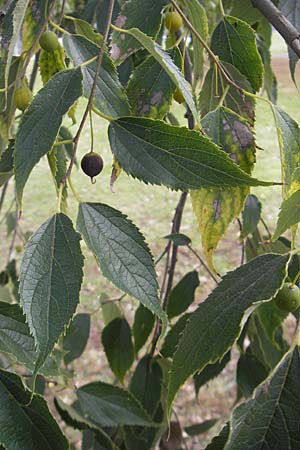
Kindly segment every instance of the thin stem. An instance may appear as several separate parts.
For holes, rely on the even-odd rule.
[[[55,142],[53,146],[55,147],[56,146],[71,144],[73,144],[73,139],[68,139],[70,140],[59,140],[56,142]]]
[[[263,218],[260,218],[260,221],[264,227],[268,235],[269,240],[272,236],[272,235],[266,223]]]
[[[101,46],[99,51],[95,75],[93,83],[87,105],[80,124],[77,132],[73,140],[74,144],[73,152],[69,166],[66,173],[61,182],[61,186],[65,185],[66,181],[69,177],[73,167],[75,161],[79,140],[85,124],[87,118],[92,107],[93,99],[96,87],[98,77],[102,63],[106,44],[112,19],[112,15],[114,6],[114,0],[110,0],[109,4],[108,13],[106,20],[105,29]]]
[[[66,30],[61,27],[54,22],[52,21],[48,22],[51,24],[53,28],[54,28],[61,33],[64,34],[70,35],[70,33]]]
[[[221,14],[224,18],[225,14],[223,3],[222,0],[219,0],[219,3]]]
[[[218,284],[219,282],[217,278],[209,268],[201,257],[196,250],[195,250],[189,245],[187,246],[189,249],[194,255],[205,269],[214,281]]]
[[[8,180],[3,186],[0,199],[0,213],[2,209],[4,203],[5,197],[7,190],[9,182]]]
[[[69,176],[68,180],[68,184],[72,192],[72,193],[77,201],[78,203],[82,203],[82,200],[81,200],[79,195],[75,189],[71,179],[71,176]]]
[[[168,250],[168,244],[163,251],[157,259],[156,259],[154,264],[157,265],[166,254]]]
[[[93,124],[92,116],[92,112],[90,109],[89,114],[90,126],[91,142],[91,152],[95,151],[94,150],[94,141]]]
[[[12,238],[9,249],[7,259],[7,265],[9,264],[14,247],[16,238],[17,236],[17,231],[19,219],[19,212],[17,202],[16,203],[16,208],[15,221],[15,225]]]

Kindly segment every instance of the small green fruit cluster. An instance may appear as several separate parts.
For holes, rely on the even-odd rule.
[[[297,310],[299,308],[300,304],[300,290],[298,286],[293,284],[289,282],[286,282],[283,286],[282,288],[277,294],[274,300],[274,301],[277,306],[277,307],[286,312],[293,312]]]
[[[47,52],[51,52],[57,49],[59,45],[59,43],[57,35],[52,31],[46,30],[41,36],[39,40],[39,43],[42,49]]]
[[[82,159],[81,160],[81,167],[84,173],[90,177],[93,184],[94,178],[102,172],[104,163],[102,157],[98,154],[92,151],[84,155]]]
[[[22,79],[21,86],[16,89],[14,93],[14,99],[13,97],[15,107],[21,111],[24,112],[27,108],[31,102],[33,95],[32,93],[24,79],[23,81]]]

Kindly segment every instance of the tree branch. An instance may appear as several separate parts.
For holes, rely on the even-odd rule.
[[[271,0],[251,0],[254,7],[260,10],[260,11],[268,20],[281,35],[287,43],[300,59],[300,33],[287,19],[279,9],[275,6]]]

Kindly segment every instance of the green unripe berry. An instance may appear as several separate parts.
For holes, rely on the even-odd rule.
[[[174,92],[173,96],[175,101],[179,103],[180,104],[182,104],[185,100],[185,99],[180,89],[177,87]]]
[[[165,25],[168,30],[172,32],[174,32],[178,31],[181,27],[183,23],[182,19],[179,13],[175,11],[172,11],[167,14],[165,18]]]
[[[100,174],[103,168],[104,163],[102,157],[98,154],[92,151],[84,155],[81,161],[81,167],[84,173],[90,177],[92,182],[94,182],[94,177]]]
[[[39,43],[41,47],[44,51],[49,52],[53,51],[57,49],[59,45],[59,42],[56,34],[52,31],[48,31],[50,30],[46,31],[40,36]]]
[[[15,90],[14,95],[14,104],[16,108],[22,111],[25,111],[29,105],[32,99],[32,94],[31,90],[27,86],[23,84],[23,85]]]
[[[292,312],[298,309],[300,305],[300,290],[298,286],[292,284],[287,282],[278,293],[275,298],[274,301],[277,306],[277,307],[286,312]]]

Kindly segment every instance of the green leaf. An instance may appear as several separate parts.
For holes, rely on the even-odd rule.
[[[198,273],[197,271],[193,271],[186,274],[172,290],[169,295],[167,305],[167,313],[169,320],[177,316],[186,311],[190,305],[194,302],[195,292],[200,283]]]
[[[63,146],[54,146],[47,156],[49,165],[53,179],[56,191],[58,197],[60,194],[60,190],[61,182],[67,171],[67,164],[66,155]],[[67,204],[68,190],[66,184],[63,187],[61,195],[61,207],[63,212],[67,212]]]
[[[284,182],[288,185],[284,187],[286,192],[292,180],[292,176],[295,170],[300,164],[299,150],[300,144],[300,129],[298,123],[293,119],[286,113],[278,107],[274,106],[274,108],[277,120],[277,126],[279,130],[281,138],[280,142],[281,150],[282,148],[284,162],[283,166]]]
[[[166,236],[164,236],[164,239],[167,239],[172,242],[177,246],[188,246],[192,242],[190,238],[184,234],[180,233],[174,233]]]
[[[163,119],[166,114],[169,110],[173,98],[174,84],[165,70],[156,60],[153,56],[149,56],[144,62],[137,66],[131,76],[126,90],[132,109],[134,115],[139,116],[150,117],[156,119]],[[177,48],[170,55],[179,68],[181,65],[181,55]]]
[[[243,222],[242,223],[242,228],[240,236],[241,240],[245,239],[248,235],[254,232],[259,222],[261,215],[261,210],[262,206],[261,203],[255,195],[249,194],[246,199],[243,210],[242,215]]]
[[[10,140],[8,145],[7,147],[1,155],[0,158],[0,187],[2,186],[12,177],[13,173],[13,162],[14,148],[15,142],[14,140]]]
[[[102,344],[111,369],[120,381],[123,383],[125,374],[131,366],[134,360],[134,353],[131,335],[131,330],[129,325],[125,318],[116,318],[107,325],[105,327],[102,333]]]
[[[192,113],[196,123],[200,122],[198,113],[193,96],[192,97],[191,87],[184,77],[180,69],[176,65],[168,53],[163,50],[159,45],[148,36],[143,33],[137,28],[133,28],[125,32],[132,36],[142,44],[142,45],[156,60],[169,75],[170,78],[173,82],[180,90],[186,102]]]
[[[300,222],[300,189],[284,200],[281,205],[275,232],[272,237],[272,241],[276,241],[280,236],[282,234],[287,230]]]
[[[185,191],[189,189],[197,189],[204,187],[223,186],[221,187],[235,186],[268,185],[268,182],[260,182],[242,171],[230,158],[230,157],[208,138],[195,131],[183,127],[181,128],[169,125],[162,121],[133,117],[127,117],[112,121],[109,127],[109,137],[112,151],[126,173],[147,183],[166,186],[172,189],[180,189]]]
[[[178,345],[180,339],[186,326],[187,322],[191,315],[190,313],[186,313],[178,319],[178,320],[175,324],[169,331],[166,336],[160,352],[165,358],[173,358],[173,356],[175,352]]]
[[[84,351],[88,341],[90,333],[90,315],[82,313],[76,315],[73,319],[71,323],[63,340],[63,349],[68,352],[64,357],[64,362],[66,365],[71,363],[75,359],[79,358]]]
[[[91,24],[84,20],[71,16],[66,16],[65,18],[72,21],[73,22],[76,33],[76,34],[81,35],[87,39],[95,44],[100,46],[102,41],[102,36],[98,33],[95,32]]]
[[[199,34],[200,34],[204,41],[207,41],[208,36],[209,32],[208,25],[208,20],[205,9],[198,0],[184,0],[184,4],[186,9],[188,19],[192,24]],[[201,77],[203,73],[204,59],[204,48],[197,37],[192,33],[193,57],[193,65],[194,87]]]
[[[298,0],[279,0],[279,8],[288,21],[298,30],[300,27],[300,6]],[[299,59],[295,52],[288,45],[288,51],[290,64],[290,68],[291,76],[295,83],[295,70],[297,63]]]
[[[194,384],[196,396],[197,396],[201,387],[205,385],[211,380],[217,377],[223,370],[229,362],[231,358],[231,354],[229,350],[220,360],[212,364],[208,364],[200,373],[196,373],[194,376]]]
[[[148,308],[162,320],[165,321],[165,314],[162,310],[158,297],[158,285],[152,256],[143,236],[134,224],[124,215],[119,211],[107,205],[99,203],[80,203],[77,222],[77,228],[82,234],[89,248],[95,255],[97,259],[104,276],[114,283],[117,287],[135,298]]]
[[[216,419],[209,419],[202,422],[203,423],[194,424],[190,426],[185,427],[184,430],[189,436],[196,436],[200,434],[206,433],[208,431],[217,423],[219,419],[218,418]]]
[[[81,68],[77,69],[63,71],[57,74],[39,91],[22,117],[16,137],[15,146],[15,173],[17,194],[19,205],[21,206],[24,187],[32,170],[42,157],[50,151],[54,143],[60,128],[63,117],[82,92],[82,79]]]
[[[67,450],[69,446],[68,442],[50,413],[46,403],[44,399],[38,395],[34,395],[31,402],[31,392],[25,388],[20,378],[16,375],[12,373],[6,372],[0,369],[0,401],[1,405],[0,418],[0,441],[7,449],[22,450],[39,450],[42,448],[52,450]]]
[[[129,388],[129,390],[140,402],[149,415],[153,416],[160,401],[162,384],[162,370],[158,362],[154,360],[150,355],[145,355],[139,362],[132,377]]]
[[[122,425],[133,425],[150,427],[155,425],[141,405],[135,397],[127,391],[124,390],[115,386],[100,382],[95,382],[84,386],[77,390],[77,393],[80,403],[85,415],[101,426],[106,427],[116,427]]]
[[[263,16],[259,9],[253,6],[251,0],[243,0],[242,2],[239,0],[233,0],[232,2],[232,6],[230,11],[230,15],[234,17],[238,18],[252,25],[261,20]]]
[[[255,388],[268,376],[268,372],[255,355],[251,353],[250,346],[245,353],[241,355],[238,361],[237,367],[236,378],[237,385],[240,392],[243,396],[247,398],[251,396]]]
[[[231,432],[224,450],[238,450],[248,448],[254,448],[278,450],[285,449],[296,449],[299,445],[299,429],[300,421],[299,417],[296,413],[300,407],[300,366],[299,349],[296,345],[281,361],[272,374],[256,391],[254,398],[236,408],[231,421]]]
[[[39,68],[43,84],[45,84],[57,73],[66,69],[65,58],[65,53],[63,48],[59,44],[58,48],[53,51],[49,52],[42,50],[40,54],[39,61]]]
[[[129,104],[126,95],[120,82],[114,65],[107,53],[104,53],[103,60],[98,77],[93,101],[96,108],[100,113],[111,118],[116,118],[130,114]],[[76,66],[81,64],[91,59],[99,54],[99,47],[84,37],[79,35],[64,35],[64,44],[67,54],[73,61]],[[82,67],[84,92],[85,97],[89,97],[94,80],[96,71],[97,61]]]
[[[239,90],[229,83],[221,73],[216,71],[214,65],[212,65],[205,77],[199,98],[199,105],[202,116],[206,115],[208,112],[212,111],[218,107],[222,96],[227,89],[227,92],[223,104],[223,105],[235,112],[249,121],[250,125],[254,126],[255,112],[255,101],[252,97],[244,96]],[[220,61],[227,73],[234,82],[243,89],[251,93],[253,90],[249,82],[244,75],[241,74],[239,70],[228,62]]]
[[[20,290],[21,302],[30,330],[34,337],[38,353],[38,357],[36,362],[35,373],[42,366],[47,356],[51,353],[56,342],[65,329],[73,315],[79,302],[79,293],[83,275],[83,258],[80,247],[80,237],[74,230],[71,220],[60,212],[49,219],[36,231],[27,244],[21,265],[20,274]]]
[[[229,16],[225,16],[214,31],[211,41],[211,50],[218,55],[220,59],[229,63],[236,67],[248,80],[256,93],[262,85],[263,66],[261,59],[256,46],[255,33],[253,29],[246,23],[234,17]]]
[[[132,0],[129,2],[125,2],[122,7],[119,15],[115,23],[118,28],[130,29],[131,28],[138,28],[146,34],[152,37],[156,37],[161,25],[162,17],[161,13],[163,8],[167,3],[167,0],[157,0],[154,2],[150,2],[147,0]],[[142,47],[142,45],[129,35],[116,30],[112,32],[111,47],[111,55],[113,59],[117,64],[123,61],[130,55]]]
[[[122,317],[122,313],[121,309],[117,303],[116,301],[110,300],[108,296],[104,293],[100,295],[101,308],[103,317],[103,321],[105,326],[107,325],[116,318],[120,318]]]
[[[136,355],[146,342],[154,326],[155,321],[155,317],[150,310],[146,308],[141,304],[140,304],[136,311],[133,324],[132,331],[134,339],[134,349]]]
[[[229,225],[240,213],[243,207],[249,188],[242,186],[229,188],[225,189],[223,187],[204,189],[190,192],[194,211],[198,224],[205,255],[211,269],[214,271],[213,254],[220,240],[226,232]],[[256,149],[253,131],[246,120],[232,111],[224,107],[221,107],[216,110],[207,114],[204,118],[202,122],[204,130],[212,139],[214,143],[220,146],[246,173],[251,174],[255,160],[255,151]]]
[[[229,437],[229,435],[230,429],[228,424],[226,424],[222,429],[219,435],[213,438],[212,442],[207,446],[205,450],[224,450],[226,443]]]
[[[204,302],[200,304],[198,308],[192,315],[185,329],[174,357],[170,376],[168,400],[169,409],[178,390],[189,376],[204,369],[209,363],[213,363],[222,357],[238,338],[241,332],[243,323],[257,305],[272,298],[281,287],[286,276],[287,265],[289,258],[288,254],[284,256],[272,254],[267,254],[257,258],[227,274],[220,283]]]
[[[67,127],[63,126],[62,126],[59,131],[58,140],[57,139],[58,144],[61,140],[65,141],[68,140],[73,141],[73,136],[69,129]],[[71,159],[72,158],[74,146],[73,143],[68,143],[70,144],[62,144],[60,145],[64,150],[68,159]],[[76,167],[78,167],[78,163],[77,159],[75,159],[75,163]]]
[[[0,302],[0,352],[11,355],[18,363],[22,364],[31,371],[34,371],[35,363],[37,356],[34,340],[30,333],[28,326],[25,322],[25,318],[21,309],[18,304],[8,305],[10,304]],[[57,362],[54,357],[51,357],[46,360],[45,366],[39,372],[46,376],[56,376],[59,374],[59,370]]]

